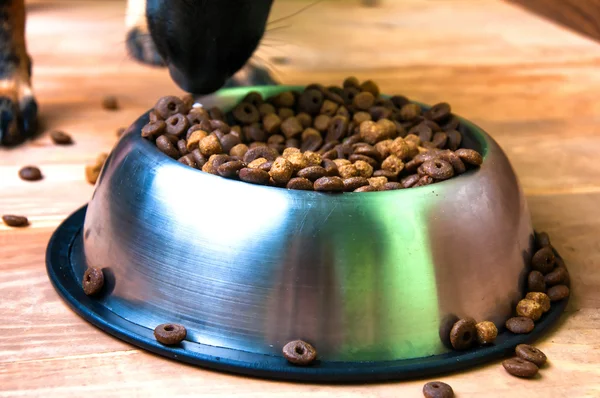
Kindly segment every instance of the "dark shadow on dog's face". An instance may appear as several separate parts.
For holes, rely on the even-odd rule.
[[[150,33],[159,53],[167,63],[172,78],[183,90],[196,94],[205,94],[215,91],[247,62],[257,47],[265,31],[267,20],[273,0],[147,0],[147,16]]]

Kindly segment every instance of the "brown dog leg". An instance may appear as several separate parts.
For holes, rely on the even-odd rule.
[[[31,89],[31,60],[26,51],[25,34],[25,17],[24,0],[6,0],[0,2],[0,145],[12,145],[20,143],[35,132],[37,113],[37,105]]]

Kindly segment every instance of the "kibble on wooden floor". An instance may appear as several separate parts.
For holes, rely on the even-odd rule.
[[[462,135],[458,130],[460,121],[451,113],[450,104],[440,103],[425,111],[402,96],[382,97],[378,85],[369,80],[362,83],[351,76],[343,82],[343,87],[325,87],[319,84],[311,84],[301,92],[281,92],[270,98],[264,98],[259,92],[250,92],[229,112],[224,113],[219,108],[191,108],[190,101],[173,96],[162,97],[150,113],[150,122],[142,128],[142,136],[154,143],[160,151],[186,165],[210,173],[255,184],[325,192],[366,192],[385,191],[424,186],[449,179],[481,164],[483,160],[482,155],[470,148],[461,148]],[[212,155],[228,155],[230,161],[243,162],[224,165],[206,164]],[[346,161],[334,166],[329,161]]]

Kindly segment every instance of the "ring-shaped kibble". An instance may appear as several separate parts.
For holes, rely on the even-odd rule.
[[[345,102],[343,96],[342,98],[343,90],[344,89],[339,88],[335,88],[340,90],[333,91],[329,89],[324,92],[324,98],[338,105],[344,105]]]
[[[477,337],[477,333],[476,324],[474,320],[469,318],[464,318],[466,319],[461,319],[454,324],[450,332],[450,340],[452,347],[456,350],[464,350],[468,349],[472,347],[476,341]]]
[[[343,98],[344,99],[344,103],[349,106],[353,104],[354,97],[360,93],[360,89],[359,89],[355,87],[347,87],[343,89],[342,99]]]
[[[245,154],[243,160],[248,164],[255,160],[259,158],[264,158],[268,161],[274,161],[279,154],[276,150],[270,147],[266,146],[258,146],[248,150]]]
[[[369,184],[368,179],[364,177],[351,177],[343,180],[344,185],[345,187],[345,191],[350,192],[352,192],[361,187],[370,185]]]
[[[528,292],[546,292],[546,284],[544,275],[540,271],[534,270],[529,273],[527,280]]]
[[[295,340],[288,343],[283,347],[282,352],[285,359],[294,364],[304,366],[308,365],[315,361],[317,354],[317,352],[313,346],[306,342],[301,340]]]
[[[551,246],[551,244],[549,236],[546,232],[540,232],[535,234],[535,236],[536,244],[538,248],[549,247]]]
[[[445,123],[440,126],[443,131],[445,131],[458,130],[460,125],[460,121],[457,116],[452,115]]]
[[[98,295],[96,294],[100,293],[104,285],[104,275],[102,269],[97,267],[89,267],[85,272],[83,278],[82,287],[85,294],[89,296]]]
[[[410,129],[408,133],[416,135],[420,138],[421,142],[427,142],[432,140],[433,136],[433,129],[424,122],[421,122],[415,126]]]
[[[462,148],[455,151],[456,155],[458,155],[463,162],[476,166],[480,166],[483,161],[483,156],[476,151],[471,149]]]
[[[453,151],[457,150],[460,146],[462,141],[462,134],[459,132],[455,130],[450,130],[446,132],[446,133],[448,137],[448,141],[447,145],[449,150]]]
[[[298,177],[294,177],[296,178],[292,178],[287,184],[286,187],[287,189],[302,190],[312,191],[313,189],[313,182],[312,182],[306,178]]]
[[[239,172],[239,178],[243,181],[255,184],[261,185],[265,185],[269,183],[270,177],[269,173],[263,170],[256,168],[242,168]]]
[[[220,108],[215,106],[209,109],[208,112],[209,115],[212,120],[224,120],[225,118],[225,116],[223,112]]]
[[[44,178],[43,177],[43,176],[40,169],[38,167],[34,166],[24,166],[26,167],[22,167],[19,171],[19,176],[22,180],[29,181],[38,181]]]
[[[160,98],[156,104],[154,110],[161,118],[166,120],[171,116],[180,113],[185,114],[189,111],[186,106],[182,100],[178,97],[174,96],[165,96]]]
[[[547,294],[551,301],[554,302],[562,300],[566,298],[570,295],[570,290],[568,286],[564,285],[557,285],[553,286],[547,290]]]
[[[235,107],[232,112],[234,118],[239,122],[243,124],[250,124],[258,122],[260,119],[260,114],[257,108],[253,104],[249,103],[242,102]]]
[[[365,192],[377,192],[378,190],[377,188],[371,185],[367,185],[358,188],[353,191],[354,192],[358,193]]]
[[[443,102],[434,105],[426,112],[424,116],[428,119],[438,122],[443,121],[449,117],[451,113],[451,106],[447,103]]]
[[[432,141],[432,145],[435,147],[440,148],[440,149],[445,147],[447,143],[448,139],[448,135],[444,132],[436,132],[433,136]]]
[[[350,87],[359,88],[360,86],[360,81],[354,76],[348,76],[343,82],[342,87],[345,88]]]
[[[175,147],[173,143],[169,137],[163,134],[156,139],[156,145],[159,150],[168,156],[174,159],[179,158],[179,151]]]
[[[340,177],[334,176],[332,177],[322,177],[316,180],[313,186],[315,191],[328,192],[340,192],[344,190],[344,185],[343,181]]]
[[[23,216],[8,214],[2,216],[2,220],[5,225],[16,228],[25,227],[29,225],[29,221],[27,217]]]
[[[187,148],[187,144],[185,139],[182,139],[177,142],[177,148],[181,156],[184,156],[188,154],[189,152],[189,150]]]
[[[453,390],[451,386],[445,383],[438,381],[432,381],[434,382],[429,382],[424,385],[423,390],[423,394],[425,398],[453,398],[454,394]]]
[[[535,376],[538,372],[539,368],[533,363],[518,357],[505,360],[502,363],[503,366],[508,373],[514,376],[525,378],[530,378]]]
[[[547,360],[547,356],[540,350],[530,345],[526,344],[520,344],[516,346],[515,351],[516,355],[524,360],[534,363],[536,366],[540,367],[544,365]]]
[[[321,108],[323,104],[324,98],[322,91],[315,89],[306,89],[300,96],[298,100],[298,108],[299,112],[305,112],[311,115],[315,115],[319,113]]]
[[[362,155],[367,156],[378,161],[382,160],[381,159],[381,156],[379,152],[371,145],[364,143],[358,143],[353,145],[353,154]]]
[[[544,276],[544,281],[547,286],[552,286],[560,284],[566,283],[569,277],[566,267],[562,266],[557,266],[554,270]]]
[[[340,141],[347,135],[348,131],[348,119],[343,116],[336,116],[331,119],[325,141],[328,142],[336,141]]]
[[[507,320],[505,324],[506,328],[513,333],[518,334],[525,334],[530,333],[534,329],[535,325],[533,320],[529,318],[520,316],[518,317],[513,317]]]
[[[297,176],[300,177],[306,178],[312,181],[314,181],[322,177],[323,177],[327,176],[327,172],[323,167],[319,166],[310,166],[300,170],[297,172]]]
[[[189,122],[186,116],[181,114],[175,114],[168,118],[165,123],[166,125],[166,129],[167,133],[175,135],[180,138],[188,129],[189,127]]]
[[[389,182],[395,182],[397,179],[399,173],[396,173],[392,171],[381,169],[374,171],[374,172],[372,176],[375,177],[383,177],[387,178]]]
[[[321,148],[323,143],[323,139],[321,135],[318,131],[311,128],[307,128],[302,134],[301,150],[302,152],[311,151],[315,152]]]
[[[385,183],[382,190],[386,191],[393,190],[403,189],[404,188],[402,184],[398,182],[390,182],[392,181]]]
[[[259,92],[255,91],[250,91],[242,100],[242,102],[250,103],[251,104],[258,108],[259,106],[263,104],[264,100],[262,96]]]
[[[184,156],[178,159],[178,163],[179,162],[189,167],[196,168],[197,168],[197,166],[191,154],[188,154]]]
[[[410,188],[417,184],[420,178],[421,177],[417,174],[412,174],[402,179],[401,182],[404,188]]]
[[[454,174],[454,170],[450,163],[440,159],[433,159],[425,162],[419,167],[429,176],[437,180],[445,180],[451,178]]]
[[[452,165],[455,174],[458,175],[463,173],[466,171],[466,167],[463,161],[452,151],[446,150],[438,155],[439,158],[446,161]]]
[[[176,345],[182,342],[186,338],[187,334],[187,330],[183,325],[171,323],[166,323],[157,326],[154,330],[154,335],[157,341],[165,345]]]
[[[222,148],[223,152],[228,153],[230,152],[233,147],[241,143],[241,141],[239,137],[230,133],[231,134],[227,134],[220,139],[220,141]]]
[[[228,124],[221,120],[215,119],[216,120],[211,120],[209,121],[212,131],[218,130],[222,132],[225,135],[230,133],[231,132],[231,128]]]
[[[378,161],[368,156],[357,154],[351,154],[348,159],[353,163],[357,162],[357,161],[361,160],[367,163],[375,169],[379,167],[379,165],[380,165]]]
[[[238,176],[239,172],[242,168],[247,167],[246,163],[242,161],[238,160],[232,160],[234,161],[229,161],[222,164],[217,167],[217,171],[222,177],[229,178],[234,178]]]
[[[546,274],[552,271],[554,267],[555,263],[555,256],[553,251],[551,247],[543,247],[536,252],[533,256],[531,262],[532,269],[541,272],[542,274]]]

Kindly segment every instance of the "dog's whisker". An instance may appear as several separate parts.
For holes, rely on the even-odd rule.
[[[310,8],[322,2],[324,0],[316,0],[316,1],[312,3],[289,15],[284,17],[278,18],[272,21],[270,21],[266,24],[268,25],[288,19],[292,18],[296,16]]]
[[[251,61],[254,60],[258,60],[261,67],[263,67],[271,74],[275,76],[276,80],[281,81],[281,71],[277,69],[274,65],[270,63],[266,60],[257,54],[254,54],[251,59]]]
[[[293,25],[289,24],[287,24],[285,25],[277,26],[273,27],[268,27],[265,32],[266,35],[268,33],[271,32],[286,29],[291,27]]]

